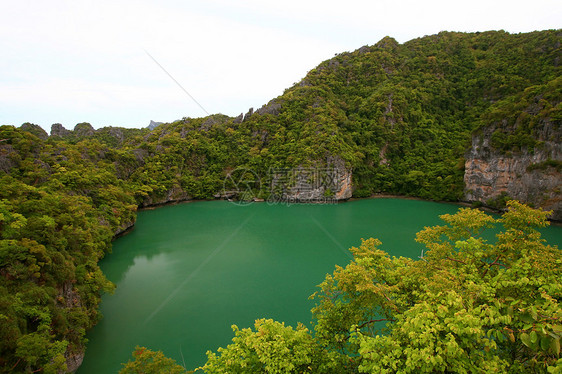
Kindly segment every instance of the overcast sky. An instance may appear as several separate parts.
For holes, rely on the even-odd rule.
[[[78,122],[89,122],[96,128],[105,126],[146,127],[150,120],[171,121],[185,117],[202,117],[209,113],[220,113],[235,116],[253,107],[257,109],[304,77],[308,71],[335,54],[374,44],[388,34],[402,42],[443,31],[481,31],[502,29],[512,33],[561,28],[562,4],[561,0],[510,1],[480,0],[464,1],[442,0],[344,0],[286,0],[282,1],[254,0],[185,0],[135,1],[27,0],[0,1],[0,123],[18,126],[25,122],[37,123],[49,131],[51,124],[60,123],[71,129]]]

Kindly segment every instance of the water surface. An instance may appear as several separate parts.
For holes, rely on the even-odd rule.
[[[224,201],[196,202],[164,207],[140,212],[134,231],[114,242],[113,253],[100,262],[100,266],[109,279],[117,285],[115,294],[103,296],[101,308],[104,318],[88,335],[89,342],[84,362],[78,374],[116,373],[129,358],[136,345],[162,351],[190,370],[205,363],[205,352],[229,344],[233,336],[231,325],[236,323],[240,328],[252,326],[256,318],[272,318],[293,326],[300,322],[311,326],[311,309],[315,303],[307,298],[315,292],[327,273],[332,273],[336,264],[344,267],[352,258],[347,248],[360,245],[360,238],[377,237],[383,242],[382,248],[393,255],[417,258],[423,247],[414,241],[415,233],[427,226],[443,223],[437,216],[458,211],[458,205],[399,199],[374,199],[354,201],[336,205],[271,205],[262,203],[240,206]],[[553,244],[562,245],[562,227],[553,227],[544,236]]]

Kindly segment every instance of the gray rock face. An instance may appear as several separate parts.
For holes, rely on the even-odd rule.
[[[243,121],[245,121],[249,119],[253,114],[254,113],[254,109],[253,108],[249,108],[248,112],[244,115]]]
[[[481,134],[474,135],[472,139],[472,146],[466,155],[464,180],[465,184],[465,199],[472,202],[477,201],[484,203],[499,198],[504,195],[528,204],[548,210],[553,210],[553,214],[550,218],[557,220],[562,220],[562,175],[556,167],[550,166],[546,162],[550,160],[562,161],[561,127],[558,125],[545,121],[537,131],[538,138],[542,143],[541,147],[536,147],[532,153],[526,150],[518,153],[503,154],[491,146],[491,136],[497,127],[493,126],[486,127]]]
[[[124,222],[120,227],[116,229],[114,233],[114,237],[117,237],[122,235],[127,232],[132,228],[134,227],[135,223],[134,219],[133,221]]]
[[[63,125],[59,123],[56,123],[51,126],[50,136],[58,136],[63,137],[71,134],[71,131],[66,129]]]
[[[18,165],[18,164],[12,157],[17,155],[17,153],[13,147],[9,144],[5,144],[5,142],[0,142],[0,171],[5,171],[3,172],[9,173],[12,168]]]
[[[79,352],[74,352],[74,353],[66,351],[65,354],[66,363],[67,367],[67,372],[72,373],[76,372],[81,365],[83,361],[85,354],[83,351]]]
[[[41,127],[35,124],[29,123],[25,123],[21,125],[20,129],[24,131],[26,131],[34,135],[43,140],[47,140],[48,136],[48,133]]]
[[[90,123],[78,123],[74,128],[74,134],[78,137],[80,138],[93,136],[95,134],[95,130]]]
[[[65,282],[57,291],[57,299],[56,306],[59,308],[69,309],[76,308],[81,308],[82,306],[81,298],[79,292],[74,287],[73,283],[69,282]],[[83,361],[85,347],[75,346],[73,348],[68,347],[64,354],[66,360],[67,372],[73,373],[79,368]]]
[[[208,131],[215,125],[219,123],[214,117],[210,116],[201,124],[200,129],[203,131]]]
[[[233,121],[233,123],[237,124],[242,123],[244,116],[244,115],[242,112],[240,115],[236,117]]]
[[[331,202],[350,199],[352,195],[352,170],[346,167],[344,161],[338,157],[329,157],[326,161],[326,166],[322,167],[311,167],[307,168],[303,167],[287,169],[275,169],[271,170],[271,201],[288,202]]]
[[[164,123],[162,122],[156,122],[152,120],[151,120],[148,126],[147,126],[149,130],[153,130],[160,125]]]
[[[277,101],[273,100],[259,109],[254,113],[261,115],[270,114],[274,116],[278,115],[280,111],[281,107],[281,104],[276,102]]]
[[[171,204],[184,201],[190,200],[193,198],[179,186],[174,186],[163,195],[159,196],[155,195],[151,195],[145,198],[140,207],[160,206],[159,205]]]

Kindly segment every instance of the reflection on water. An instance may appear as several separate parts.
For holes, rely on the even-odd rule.
[[[349,247],[359,245],[361,238],[378,237],[383,243],[382,248],[393,255],[417,258],[423,247],[414,241],[415,234],[426,226],[441,224],[438,215],[457,212],[458,205],[396,199],[372,199],[333,205],[271,205],[263,203],[240,206],[223,201],[189,203],[140,212],[135,230],[114,242],[113,253],[100,262],[103,272],[118,286],[114,294],[104,296],[101,307],[104,318],[88,335],[89,342],[84,363],[78,374],[101,373],[116,373],[124,362],[128,361],[135,346],[139,345],[163,352],[190,369],[204,364],[206,351],[228,344],[233,336],[231,324],[248,328],[256,318],[273,318],[294,326],[300,321],[310,326],[313,301],[307,300],[327,274],[332,272],[336,264],[343,266],[350,261]],[[545,236],[551,243],[560,245],[562,241],[562,227],[546,229]]]

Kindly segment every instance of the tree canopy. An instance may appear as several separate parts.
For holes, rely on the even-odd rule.
[[[498,220],[478,210],[463,208],[457,214],[441,216],[446,225],[424,228],[415,239],[427,247],[420,260],[392,257],[377,247],[382,243],[373,238],[362,241],[361,246],[351,248],[354,258],[345,268],[337,267],[333,274],[327,276],[314,297],[318,302],[313,311],[316,323],[313,334],[301,328],[299,338],[293,330],[271,321],[256,321],[256,331],[237,329],[233,344],[215,354],[209,351],[207,364],[202,368],[205,372],[276,373],[287,372],[348,373],[482,373],[499,373],[560,372],[562,368],[560,356],[560,340],[562,336],[562,251],[544,242],[537,228],[545,227],[547,214],[511,200],[508,211]],[[503,227],[493,243],[483,238],[483,232],[497,224]],[[273,326],[283,329],[295,336],[295,340],[285,340]],[[280,359],[286,367],[281,371],[271,364]],[[302,358],[306,365],[300,369],[291,361]]]
[[[547,213],[511,200],[508,211],[498,220],[480,210],[461,208],[456,214],[440,216],[445,224],[425,228],[417,234],[416,241],[424,244],[426,249],[420,259],[396,258],[379,249],[381,242],[373,238],[362,240],[359,247],[352,247],[353,260],[345,267],[337,267],[320,285],[320,290],[312,296],[317,302],[313,310],[314,333],[301,325],[295,329],[280,322],[262,319],[255,322],[254,329],[233,327],[235,336],[229,346],[207,353],[207,363],[196,371],[208,373],[496,373],[562,373],[560,346],[562,332],[562,251],[544,242],[538,229],[547,225]],[[487,239],[486,230],[499,229],[494,241]]]
[[[458,201],[463,195],[464,155],[473,132],[491,124],[502,123],[492,138],[493,145],[507,153],[542,146],[534,137],[543,122],[553,123],[558,131],[561,117],[560,30],[513,34],[503,32],[465,33],[444,32],[400,44],[388,36],[376,44],[340,54],[312,69],[305,78],[259,109],[237,119],[218,114],[202,118],[186,118],[151,129],[94,128],[87,123],[78,124],[73,132],[58,128],[48,139],[39,127],[28,122],[20,128],[0,125],[0,344],[0,373],[54,372],[68,370],[67,364],[83,353],[86,343],[85,334],[98,320],[101,294],[114,288],[100,270],[97,262],[111,250],[111,239],[135,223],[137,207],[188,199],[211,199],[219,193],[229,172],[242,166],[264,179],[272,168],[325,167],[335,156],[353,171],[353,195],[359,198],[381,192],[429,199]],[[419,236],[430,248],[422,263],[432,260],[429,253],[450,250],[448,257],[432,263],[436,274],[422,273],[432,267],[408,260],[384,258],[376,249],[376,241],[364,242],[350,267],[369,275],[368,262],[388,264],[388,278],[373,289],[339,290],[331,305],[327,293],[345,286],[345,270],[338,270],[323,284],[324,294],[318,294],[316,339],[325,334],[327,339],[317,348],[303,331],[264,321],[256,329],[283,332],[286,341],[306,340],[306,360],[292,363],[300,370],[309,358],[313,369],[332,365],[314,361],[316,356],[345,361],[348,368],[375,370],[367,358],[374,341],[389,345],[384,357],[399,357],[382,335],[368,335],[373,326],[398,326],[409,318],[407,302],[416,303],[419,313],[443,314],[435,329],[455,337],[445,318],[476,311],[491,318],[482,327],[475,322],[475,339],[481,330],[492,331],[482,352],[470,351],[468,343],[458,341],[439,356],[445,361],[469,351],[492,368],[511,365],[505,353],[492,360],[486,354],[509,349],[526,369],[552,364],[559,333],[550,313],[558,299],[556,286],[537,285],[556,275],[558,260],[552,260],[536,282],[523,284],[554,251],[548,251],[533,235],[520,237],[508,229],[503,240],[494,245],[462,236],[446,241],[429,231]],[[482,285],[475,288],[450,283],[452,290],[439,289],[437,275],[444,263],[460,272],[443,281],[463,280],[462,271],[489,280],[498,272],[506,272],[492,290]],[[397,279],[399,269],[415,269],[420,280],[427,274],[426,288],[412,282],[410,299],[398,300],[369,311],[363,301],[384,299],[388,292],[408,291]],[[516,263],[519,255],[531,261],[519,244],[523,240],[544,252],[524,271]],[[505,323],[516,341],[507,344],[494,334],[497,319],[527,322],[523,325]],[[434,309],[430,289],[440,298],[462,300],[462,304],[445,305],[446,311]],[[513,315],[488,302],[492,291],[497,289],[496,300],[513,302]],[[531,167],[559,171],[559,160],[549,160]],[[266,198],[271,191],[263,188],[254,195]],[[518,287],[528,292],[526,300],[513,290]],[[516,247],[511,257],[502,257],[510,245]],[[508,329],[500,333],[511,342]],[[340,354],[323,355],[326,349]],[[407,338],[396,334],[396,341]],[[250,334],[243,328],[238,334]],[[536,351],[536,357],[524,356]]]

